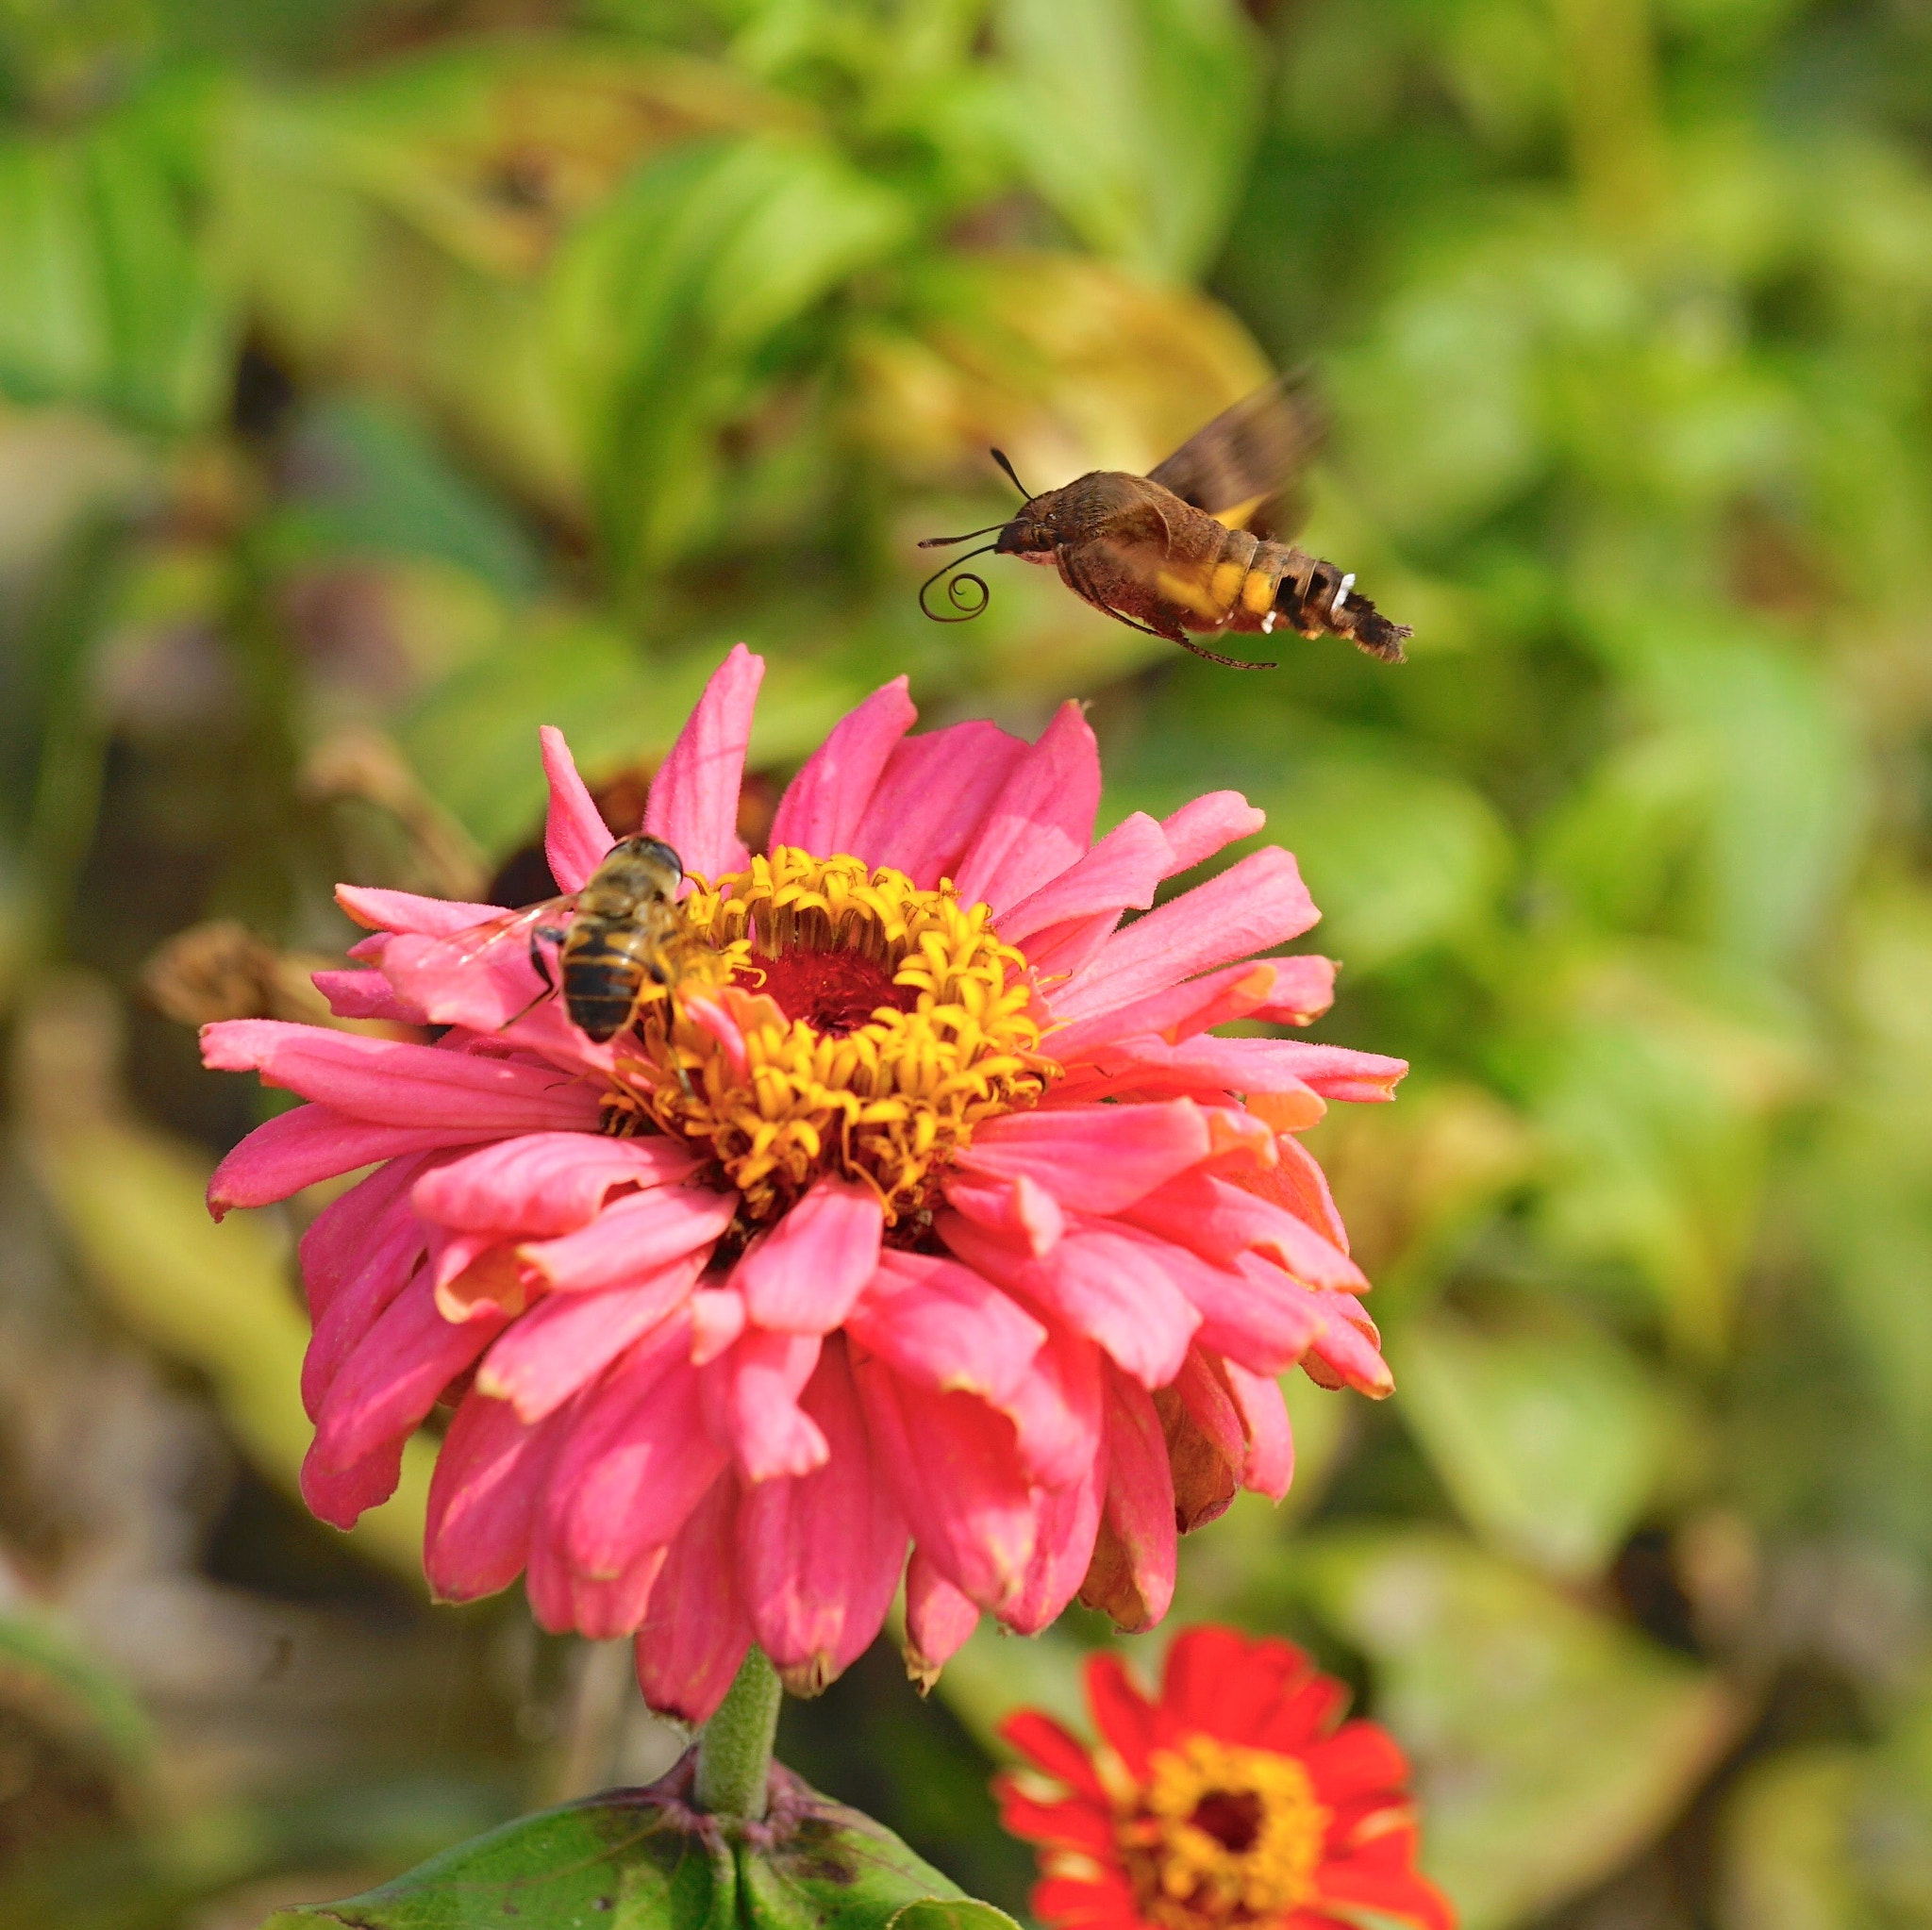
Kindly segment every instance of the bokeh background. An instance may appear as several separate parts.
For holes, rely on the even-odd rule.
[[[929,723],[982,713],[1032,732],[1067,695],[1091,699],[1114,816],[1238,785],[1300,857],[1346,973],[1324,1035],[1415,1061],[1396,1106],[1338,1110],[1315,1133],[1372,1275],[1401,1390],[1386,1406],[1299,1388],[1300,1474],[1283,1509],[1243,1506],[1186,1545],[1182,1607],[1306,1640],[1412,1749],[1427,1809],[1427,1861],[1477,1930],[1908,1930],[1932,1917],[1932,10],[1920,0],[10,0],[0,6],[0,970],[8,1053],[0,1204],[0,1923],[25,1930],[242,1930],[281,1901],[342,1894],[519,1809],[660,1769],[679,1744],[635,1705],[623,1652],[537,1637],[520,1600],[432,1610],[416,1575],[427,1444],[395,1501],[345,1539],[302,1514],[291,1237],[317,1202],[208,1224],[205,1175],[269,1101],[196,1065],[192,1021],[226,1012],[319,1016],[305,974],[350,940],[330,881],[534,896],[538,723],[563,724],[619,824],[722,649],[741,637],[770,658],[750,818],[845,704],[904,670]],[[1038,488],[1098,464],[1145,467],[1270,368],[1315,367],[1334,418],[1309,535],[1418,635],[1406,669],[1291,639],[1278,674],[1224,673],[1085,611],[1045,573],[999,566],[982,620],[942,629],[916,613],[917,539],[1003,513],[991,441]],[[1107,1635],[1077,1615],[1032,1644],[980,1636],[921,1705],[886,1646],[785,1726],[789,1759],[1002,1904],[1023,1908],[1027,1865],[984,1798],[992,1722],[1020,1697],[1071,1707],[1079,1652]]]

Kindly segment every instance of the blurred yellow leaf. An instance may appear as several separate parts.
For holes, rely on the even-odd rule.
[[[237,1443],[266,1477],[293,1496],[312,1429],[299,1400],[300,1370],[309,1329],[291,1287],[291,1254],[275,1222],[266,1215],[237,1213],[218,1226],[208,1214],[204,1196],[213,1163],[189,1146],[125,1115],[112,1085],[120,1048],[119,1016],[110,995],[94,981],[72,977],[42,987],[20,1019],[15,1073],[26,1100],[20,1123],[29,1164],[90,1279],[122,1320],[157,1349],[204,1375]],[[434,1448],[422,1437],[408,1443],[397,1494],[363,1518],[349,1539],[372,1557],[420,1584],[422,1540]]]

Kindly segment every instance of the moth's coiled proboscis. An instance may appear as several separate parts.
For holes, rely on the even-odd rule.
[[[991,553],[997,545],[987,545],[948,562],[925,580],[919,591],[919,607],[930,620],[942,623],[957,623],[973,620],[982,613],[990,603],[990,589],[985,579],[975,573],[962,571],[961,565],[980,555]],[[955,614],[933,610],[926,598],[934,585],[947,577],[946,598]],[[976,601],[971,600],[974,590],[978,592]]]

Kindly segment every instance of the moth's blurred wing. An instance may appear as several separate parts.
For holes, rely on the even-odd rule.
[[[1300,486],[1306,469],[1323,441],[1325,425],[1306,375],[1285,375],[1223,411],[1148,474],[1151,479],[1229,527],[1246,528],[1261,539],[1287,540],[1305,513]]]

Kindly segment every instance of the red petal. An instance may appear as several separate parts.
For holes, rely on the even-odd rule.
[[[1103,1805],[1108,1800],[1087,1749],[1062,1725],[1039,1710],[1022,1709],[1005,1720],[996,1731],[1006,1742],[1073,1790]]]
[[[1132,1680],[1120,1657],[1103,1653],[1090,1658],[1086,1671],[1087,1694],[1097,1728],[1137,1779],[1145,1778],[1148,1753],[1156,1739],[1155,1709]]]

